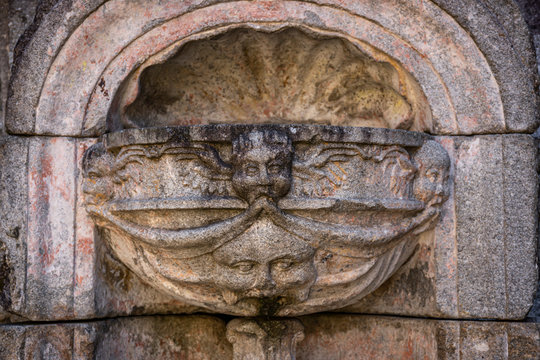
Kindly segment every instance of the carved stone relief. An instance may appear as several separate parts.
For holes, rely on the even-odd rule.
[[[188,303],[214,311],[236,315],[293,316],[338,308],[351,304],[373,291],[394,273],[412,254],[417,236],[433,224],[447,195],[449,157],[441,146],[423,134],[398,130],[302,125],[204,125],[206,126],[133,129],[104,135],[101,142],[88,149],[83,160],[85,201],[87,209],[99,226],[103,227],[106,240],[115,255],[133,271],[152,285]]]
[[[293,28],[286,28],[279,31],[266,32],[249,29],[238,29],[205,39],[188,42],[166,61],[140,69],[116,96],[115,105],[109,116],[114,128],[127,128],[222,123],[282,123],[366,126],[427,131],[432,131],[432,114],[425,96],[418,83],[403,66],[373,49],[367,49],[344,38],[330,37]]]

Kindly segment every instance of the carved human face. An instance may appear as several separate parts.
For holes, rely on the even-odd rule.
[[[304,301],[309,296],[309,290],[316,278],[316,272],[313,260],[314,250],[304,241],[276,226],[271,221],[261,220],[254,225],[239,237],[215,251],[213,255],[217,264],[216,281],[218,286],[222,287],[225,301],[231,304],[248,299],[257,299],[262,303],[269,300],[281,302],[281,304]]]
[[[89,149],[83,161],[83,170],[84,174],[82,186],[82,190],[85,196],[85,203],[92,205],[100,205],[112,197],[113,182],[111,178],[112,156],[101,148],[97,147]]]
[[[417,199],[426,203],[438,204],[443,202],[448,195],[447,185],[448,179],[448,173],[450,162],[447,154],[440,145],[433,141],[428,141],[422,148],[417,155],[415,160],[419,165],[419,169],[416,180],[414,184],[414,194]]]
[[[280,134],[268,134],[261,132],[251,132],[244,138],[240,140],[241,144],[237,144],[235,149],[233,165],[234,169],[234,174],[232,179],[234,189],[238,195],[245,199],[250,203],[261,196],[267,196],[276,201],[280,198],[286,195],[290,188],[291,182],[291,170],[292,152],[287,138]]]

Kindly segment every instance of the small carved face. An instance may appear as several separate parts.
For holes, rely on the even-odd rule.
[[[85,202],[90,205],[100,205],[111,198],[112,196],[113,183],[111,178],[112,164],[112,155],[105,150],[102,144],[97,144],[88,149],[83,160],[83,168],[84,178],[82,186],[82,190],[85,195]]]
[[[450,162],[449,158],[446,152],[439,144],[434,141],[427,141],[419,151],[415,159],[419,166],[419,170],[414,185],[414,194],[417,199],[426,203],[432,202],[434,204],[442,203],[448,195],[447,185]]]
[[[250,203],[261,196],[267,196],[276,201],[287,194],[290,188],[291,180],[292,146],[290,141],[286,135],[275,131],[254,131],[240,136],[233,144],[233,160],[234,174],[232,179],[235,192]]]
[[[241,300],[250,299],[279,299],[287,303],[304,301],[309,296],[309,290],[316,278],[316,272],[313,260],[314,250],[304,241],[276,226],[269,221],[262,220],[255,224],[243,234],[234,240],[215,251],[213,255],[217,265],[217,284],[226,290],[222,292],[226,302],[233,304]]]

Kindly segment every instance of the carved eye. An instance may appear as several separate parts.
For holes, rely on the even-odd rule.
[[[245,171],[248,176],[256,176],[259,172],[259,168],[255,165],[247,165]]]
[[[289,259],[281,259],[281,260],[274,261],[272,265],[276,268],[280,270],[286,270],[290,268],[294,265],[295,262],[293,260]]]
[[[276,164],[273,164],[268,167],[268,173],[271,174],[277,174],[281,171],[282,167],[280,165]]]
[[[439,181],[440,174],[439,171],[438,171],[434,169],[431,169],[426,172],[426,177],[430,180],[428,181],[434,182],[434,183]]]
[[[242,262],[240,262],[232,265],[231,267],[236,270],[242,273],[248,273],[253,269],[254,265],[254,263],[246,261]]]
[[[87,177],[91,179],[96,179],[102,176],[101,175],[101,174],[95,171],[90,171],[89,173],[88,171]]]

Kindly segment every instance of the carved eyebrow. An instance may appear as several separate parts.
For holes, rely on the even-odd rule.
[[[301,262],[305,260],[310,258],[314,253],[314,250],[311,248],[304,248],[299,250],[286,253],[279,254],[278,256],[274,258],[269,261],[270,263],[282,260],[286,260],[298,262]]]

